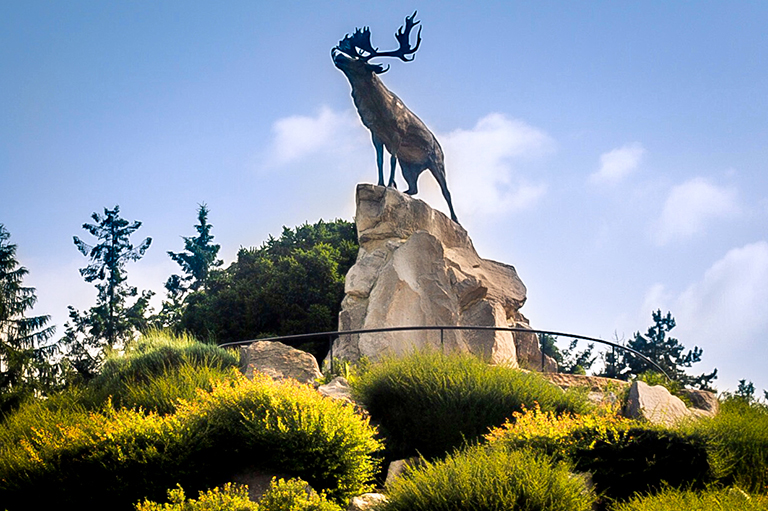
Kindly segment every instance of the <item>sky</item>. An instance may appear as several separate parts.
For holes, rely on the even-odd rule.
[[[165,280],[180,269],[166,253],[183,251],[183,236],[193,236],[198,205],[205,202],[224,263],[232,263],[240,247],[258,246],[270,236],[309,221],[353,218],[355,184],[376,182],[375,152],[353,106],[348,81],[331,63],[330,51],[345,34],[369,25],[374,45],[384,50],[396,47],[394,32],[415,9],[422,26],[422,43],[412,62],[392,61],[382,79],[434,132],[445,151],[447,179],[456,211],[481,256],[514,265],[529,292],[523,311],[533,327],[626,342],[652,325],[652,310],[671,311],[678,324],[671,334],[687,348],[702,347],[702,361],[689,370],[696,375],[718,367],[717,389],[734,390],[741,378],[754,382],[760,396],[768,386],[768,68],[766,57],[768,3],[760,1],[641,2],[499,1],[352,2],[348,1],[24,1],[0,0],[0,218],[17,246],[18,261],[30,271],[24,283],[37,289],[36,314],[48,314],[63,336],[68,304],[83,310],[95,304],[96,290],[78,275],[88,261],[76,250],[72,236],[94,241],[81,227],[96,212],[119,205],[123,218],[143,222],[132,241],[154,240],[144,258],[127,266],[130,284],[157,292],[154,304],[159,305]],[[418,197],[444,212],[446,206],[430,174],[424,173]]]

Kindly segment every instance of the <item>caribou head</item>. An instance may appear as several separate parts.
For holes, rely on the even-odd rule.
[[[414,21],[416,11],[411,16],[406,17],[405,25],[401,27],[395,35],[400,45],[396,50],[380,52],[372,46],[371,35],[369,27],[359,28],[351,35],[346,35],[332,51],[332,56],[335,66],[345,73],[369,73],[382,74],[388,70],[389,66],[385,67],[380,64],[372,64],[368,61],[377,57],[396,57],[406,62],[413,61],[413,55],[418,49],[421,42],[421,27],[419,27],[415,46],[410,47],[410,34],[412,30],[421,21]]]
[[[404,178],[408,185],[407,194],[416,194],[418,177],[424,170],[429,169],[438,182],[449,207],[452,219],[457,222],[446,183],[443,152],[434,135],[418,117],[406,107],[398,97],[386,88],[377,75],[386,72],[390,67],[371,63],[371,59],[383,57],[394,57],[406,62],[412,61],[421,41],[421,26],[418,31],[415,46],[410,45],[410,36],[413,28],[421,22],[415,21],[416,11],[410,16],[406,17],[404,25],[396,32],[395,37],[399,43],[399,49],[388,51],[380,51],[372,46],[370,29],[365,27],[345,36],[330,52],[335,66],[345,74],[352,88],[353,100],[363,123],[371,132],[377,158],[379,185],[384,186],[383,165],[383,147],[389,151],[391,168],[388,186],[395,187],[395,170],[398,160]]]

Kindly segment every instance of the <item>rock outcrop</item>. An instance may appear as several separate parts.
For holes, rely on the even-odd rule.
[[[668,426],[673,426],[686,419],[691,417],[692,413],[681,399],[673,395],[662,385],[650,386],[644,382],[637,380],[630,387],[624,415],[628,417],[647,421],[653,424],[658,424]]]
[[[355,218],[360,246],[356,264],[348,271],[339,322],[339,330],[367,329],[398,326],[502,326],[529,327],[526,319],[519,311],[526,299],[526,289],[513,266],[478,257],[466,230],[422,201],[403,194],[394,189],[360,183],[357,188],[357,209]],[[513,333],[506,331],[474,331],[446,330],[441,337],[440,331],[420,331],[369,333],[341,336],[333,345],[333,356],[354,361],[364,356],[374,361],[388,354],[404,354],[416,349],[442,349],[446,352],[467,352],[475,354],[492,363],[541,369],[541,355],[536,336],[531,333]],[[555,362],[549,359],[546,365],[551,370]]]
[[[257,341],[247,346],[240,348],[240,368],[247,378],[252,378],[254,371],[262,372],[275,379],[291,378],[303,383],[311,384],[318,378],[322,377],[315,357],[306,352],[295,349],[279,342],[265,341]]]

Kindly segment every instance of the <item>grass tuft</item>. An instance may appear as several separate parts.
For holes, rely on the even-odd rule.
[[[538,403],[541,409],[557,412],[584,412],[590,408],[584,393],[565,392],[539,375],[505,367],[489,365],[473,356],[464,354],[444,355],[437,352],[419,352],[400,358],[390,358],[373,365],[353,382],[353,392],[365,404],[373,419],[379,421],[387,439],[387,450],[393,458],[405,458],[419,453],[427,458],[439,457],[456,448],[479,439],[492,427],[501,425],[514,412]]]
[[[638,496],[626,502],[618,503],[611,507],[611,511],[737,511],[768,511],[768,496],[762,495],[750,495],[735,487],[699,491],[683,490],[667,488],[653,495]]]
[[[458,509],[488,510],[565,511],[585,511],[591,509],[595,497],[582,478],[572,474],[565,463],[552,462],[549,457],[528,451],[485,446],[473,446],[463,451],[453,453],[443,460],[430,463],[426,462],[425,466],[414,469],[395,481],[388,496],[389,502],[383,507],[383,511],[454,511]]]

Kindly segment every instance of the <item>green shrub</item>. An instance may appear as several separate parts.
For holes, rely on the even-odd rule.
[[[274,382],[265,376],[252,381],[241,377],[215,383],[211,392],[201,391],[195,399],[181,402],[178,412],[164,416],[135,409],[115,409],[108,403],[101,413],[78,410],[67,413],[61,411],[42,417],[43,424],[18,435],[13,443],[0,444],[0,502],[10,510],[70,506],[80,509],[101,509],[106,501],[113,509],[128,509],[131,503],[145,497],[157,500],[176,483],[188,488],[205,488],[226,481],[228,475],[248,467],[274,469],[303,478],[338,502],[365,491],[377,465],[370,455],[380,447],[368,422],[355,414],[351,406],[322,397],[309,386]]]
[[[169,502],[164,504],[157,503],[146,499],[135,506],[135,511],[259,511],[259,505],[249,500],[248,490],[246,486],[241,486],[228,483],[222,487],[200,492],[197,500],[187,498],[181,485],[167,493]]]
[[[342,511],[339,506],[327,500],[322,494],[318,495],[303,481],[299,479],[291,479],[287,481],[274,479],[258,504],[249,500],[248,487],[229,483],[205,492],[201,491],[198,499],[187,499],[183,489],[179,485],[176,489],[167,491],[169,503],[161,504],[146,499],[135,507],[135,511]]]
[[[421,352],[398,358],[391,358],[373,365],[354,382],[353,389],[357,397],[364,402],[374,420],[380,421],[387,440],[388,451],[392,457],[408,457],[418,453],[428,458],[440,456],[453,449],[479,438],[491,427],[500,425],[514,412],[538,402],[542,409],[559,412],[572,411],[585,411],[588,407],[586,397],[581,393],[563,391],[537,374],[488,364],[471,355],[445,355],[434,352]]]
[[[260,501],[259,506],[260,511],[342,511],[341,507],[327,500],[323,494],[317,494],[302,479],[293,479],[286,481],[282,479],[273,479],[269,487]]]
[[[667,488],[656,494],[652,495],[638,496],[625,503],[616,503],[610,511],[737,511],[768,511],[768,498],[764,495],[749,495],[737,488],[723,488],[700,491],[682,490]]]
[[[389,501],[384,507],[384,511],[454,511],[458,509],[485,510],[512,510],[519,509],[529,511],[549,510],[573,511],[590,510],[595,498],[582,478],[574,476],[564,463],[554,463],[546,456],[527,451],[485,446],[473,446],[462,452],[455,452],[444,459],[412,470],[394,482],[388,495]]]
[[[741,399],[736,398],[723,401],[719,414],[712,418],[702,419],[689,425],[690,430],[706,438],[710,460],[715,476],[724,484],[734,484],[750,492],[768,493],[768,408],[759,404],[751,404]]]
[[[711,476],[705,441],[701,435],[644,424],[613,416],[581,416],[565,415],[557,418],[554,414],[535,409],[514,415],[514,421],[492,431],[486,438],[494,444],[500,444],[510,448],[530,448],[570,461],[577,470],[591,473],[597,490],[611,499],[626,499],[638,492],[646,492],[670,485],[675,487],[704,486]]]
[[[238,354],[210,344],[202,343],[185,334],[179,335],[164,331],[150,331],[134,343],[128,346],[124,354],[110,356],[105,362],[101,372],[88,386],[83,403],[96,410],[110,397],[116,407],[139,407],[165,414],[173,412],[178,398],[189,399],[194,397],[197,388],[211,389],[211,379],[220,379],[240,364]]]

